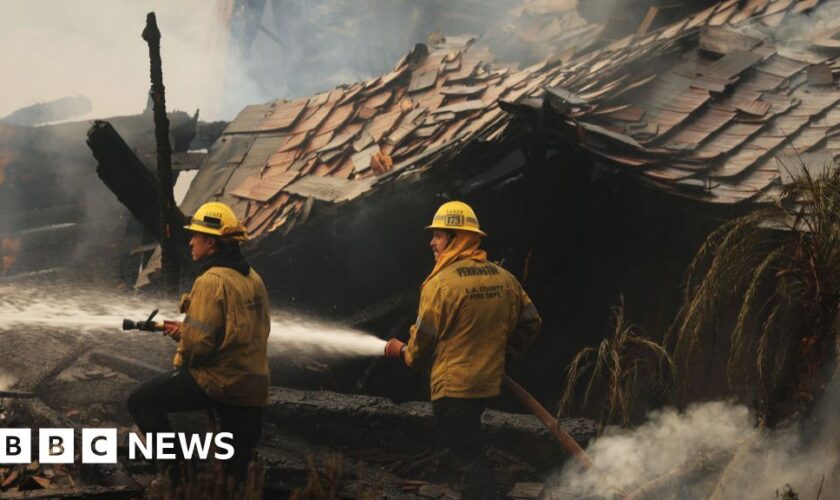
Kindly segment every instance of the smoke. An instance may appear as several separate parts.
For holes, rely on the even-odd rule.
[[[147,12],[154,11],[162,34],[161,47],[168,109],[201,109],[204,119],[230,119],[244,102],[254,102],[253,86],[234,78],[245,73],[235,59],[227,58],[227,42],[220,9],[225,2],[221,0],[185,0],[181,1],[149,0],[145,2],[84,0],[70,2],[55,0],[32,2],[25,0],[10,0],[3,3],[4,15],[0,17],[0,46],[5,47],[4,98],[0,105],[0,116],[36,102],[59,98],[69,94],[84,94],[91,97],[93,104],[91,116],[97,117],[139,113],[145,108],[150,84],[148,48],[141,36]],[[220,108],[220,97],[224,91],[235,92],[238,102],[236,109]]]
[[[0,46],[5,47],[4,98],[0,106],[0,117],[31,104],[77,94],[90,96],[94,107],[88,118],[138,113],[146,107],[149,84],[148,48],[141,36],[147,12],[154,11],[162,34],[161,48],[168,109],[192,110],[200,107],[202,120],[230,120],[246,105],[284,97],[300,97],[383,74],[418,42],[425,42],[427,34],[438,29],[448,34],[481,34],[495,24],[504,23],[518,0],[463,0],[459,2],[429,0],[267,0],[263,3],[228,0],[147,0],[142,2],[127,0],[78,0],[71,2],[59,0],[6,0],[0,23]]]
[[[611,428],[601,437],[590,443],[587,450],[595,463],[590,470],[582,472],[576,464],[567,464],[554,480],[557,490],[611,498],[617,493],[628,494],[658,478],[670,478],[640,498],[708,499],[714,490],[716,500],[752,498],[773,498],[788,485],[803,498],[817,498],[821,487],[824,496],[840,486],[835,479],[840,456],[839,427],[836,418],[838,398],[836,379],[826,397],[814,413],[814,417],[782,429],[760,432],[754,424],[754,417],[745,406],[729,402],[708,402],[692,405],[682,412],[671,409],[653,412],[644,424],[634,429]]]
[[[605,435],[590,445],[587,450],[595,463],[590,470],[580,475],[572,463],[565,470],[560,481],[565,487],[576,492],[610,497],[617,489],[629,491],[642,480],[655,478],[705,453],[710,454],[735,448],[741,439],[748,439],[755,434],[750,413],[746,407],[726,402],[712,402],[691,406],[683,413],[668,409],[652,413],[646,423],[630,431],[613,428],[608,429]]]

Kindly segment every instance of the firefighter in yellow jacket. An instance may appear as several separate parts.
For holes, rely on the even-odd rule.
[[[268,293],[260,277],[250,266],[241,252],[239,244],[246,239],[245,228],[226,204],[212,201],[201,206],[185,229],[191,232],[190,246],[193,260],[198,264],[198,275],[190,292],[181,298],[180,311],[186,314],[183,323],[167,322],[165,334],[179,342],[173,362],[174,370],[148,380],[135,389],[128,398],[128,408],[140,430],[145,433],[172,432],[166,413],[213,408],[219,418],[221,431],[233,433],[234,456],[226,462],[226,469],[239,481],[243,480],[261,434],[262,408],[269,403],[269,372],[267,356],[267,342],[270,326]]]
[[[539,332],[541,320],[533,304],[516,278],[499,266],[487,260],[486,253],[480,249],[481,238],[485,236],[472,209],[464,203],[455,201],[441,205],[428,228],[432,231],[431,246],[437,262],[422,286],[418,316],[410,331],[408,345],[392,338],[386,346],[386,357],[403,358],[408,366],[430,371],[432,407],[445,439],[459,468],[459,487],[466,498],[491,498],[495,496],[490,465],[484,450],[480,419],[489,398],[499,395],[507,356],[520,357]]]

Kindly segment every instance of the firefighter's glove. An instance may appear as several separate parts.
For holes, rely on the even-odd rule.
[[[396,338],[392,338],[386,342],[384,353],[386,358],[399,359],[403,359],[403,354],[406,348],[406,344]]]
[[[163,335],[171,338],[176,341],[180,341],[181,332],[180,330],[181,326],[181,322],[165,320],[164,323]]]

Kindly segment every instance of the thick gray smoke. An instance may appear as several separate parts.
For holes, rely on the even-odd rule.
[[[4,96],[0,106],[0,116],[24,106],[73,94],[89,95],[93,104],[92,117],[139,113],[145,108],[149,86],[148,47],[141,37],[147,11],[155,11],[162,34],[162,54],[168,105],[171,109],[193,109],[200,107],[205,118],[229,117],[230,112],[218,107],[226,75],[242,74],[234,61],[225,60],[226,40],[222,39],[219,10],[224,2],[217,0],[185,0],[181,1],[151,0],[142,2],[85,0],[32,2],[25,0],[10,0],[3,3],[3,14],[0,18],[0,46],[5,48]],[[246,85],[231,86],[248,102],[257,97],[247,95],[251,89]]]
[[[646,423],[630,431],[613,428],[608,429],[604,435],[589,446],[587,450],[594,460],[594,466],[585,473],[580,473],[572,463],[563,473],[560,482],[566,488],[576,492],[610,497],[617,491],[631,491],[635,485],[664,474],[699,457],[701,453],[712,454],[736,448],[741,440],[754,438],[756,433],[749,411],[745,406],[724,402],[711,402],[691,406],[682,414],[671,408],[652,413]]]
[[[397,60],[432,31],[440,29],[451,34],[466,33],[479,34],[503,19],[518,0],[463,0],[457,3],[439,0],[272,0],[245,2],[233,0],[149,0],[141,2],[129,0],[91,0],[59,1],[5,0],[0,18],[0,44],[5,50],[4,97],[0,105],[0,117],[19,108],[73,94],[89,95],[94,106],[88,118],[140,113],[145,108],[149,86],[148,45],[140,38],[147,12],[154,11],[162,34],[161,48],[168,109],[200,110],[202,120],[231,120],[245,105],[280,98],[307,95],[339,85],[370,78],[389,71]]]
[[[725,402],[707,402],[691,406],[683,413],[668,409],[652,413],[646,423],[632,430],[610,429],[600,438],[591,443],[587,450],[594,461],[594,467],[582,473],[575,464],[569,464],[559,475],[557,490],[582,495],[600,495],[610,499],[617,493],[628,494],[658,478],[671,477],[675,479],[669,486],[643,498],[708,499],[714,490],[716,500],[732,500],[748,498],[772,498],[788,484],[803,498],[817,498],[817,492],[823,487],[823,498],[835,498],[838,485],[835,478],[840,455],[835,403],[826,401],[819,413],[825,417],[799,426],[763,433],[758,431],[746,406]],[[682,471],[677,477],[667,475],[673,471]]]

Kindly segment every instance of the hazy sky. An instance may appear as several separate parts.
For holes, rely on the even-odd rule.
[[[21,107],[69,95],[82,94],[92,98],[93,110],[86,118],[138,113],[144,108],[150,83],[148,48],[141,36],[147,11],[155,11],[162,35],[162,56],[168,108],[191,112],[200,107],[202,120],[230,119],[246,104],[254,102],[249,82],[234,80],[241,77],[235,70],[221,71],[226,64],[226,36],[220,18],[226,0],[0,0],[0,41],[4,62],[0,96],[0,117]],[[225,82],[241,95],[219,98]]]

